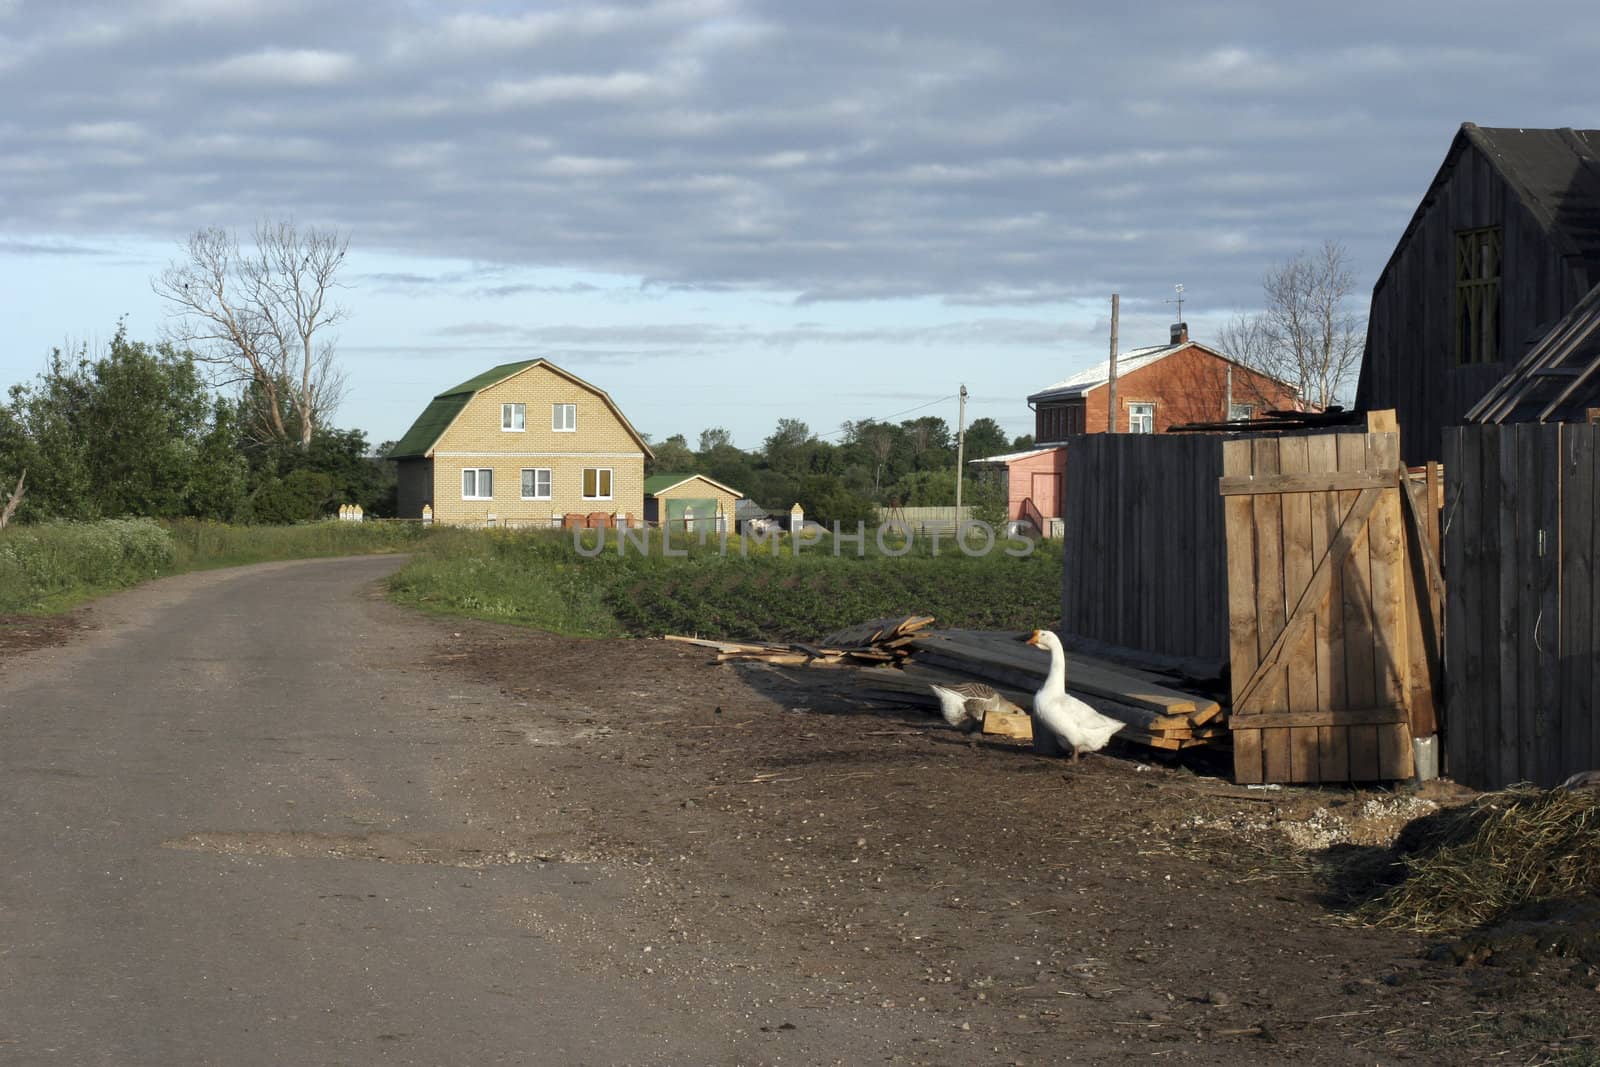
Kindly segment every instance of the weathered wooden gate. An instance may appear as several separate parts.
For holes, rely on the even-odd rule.
[[[1408,560],[1398,433],[1343,433],[1226,441],[1220,490],[1224,499],[1233,704],[1230,721],[1238,782],[1334,782],[1397,779],[1413,774],[1410,711],[1414,698],[1431,702],[1431,674],[1415,626],[1406,609],[1413,570]]]

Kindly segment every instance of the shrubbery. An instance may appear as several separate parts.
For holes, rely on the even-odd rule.
[[[8,527],[0,536],[0,611],[32,610],[89,590],[107,590],[135,585],[172,569],[176,554],[173,542],[159,524],[147,519],[65,522],[23,527]]]

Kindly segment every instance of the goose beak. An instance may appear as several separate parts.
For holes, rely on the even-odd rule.
[[[1040,631],[1035,629],[1027,639],[1025,643],[1031,646],[1038,647],[1039,645]]]

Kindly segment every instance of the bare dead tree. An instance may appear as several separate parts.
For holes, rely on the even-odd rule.
[[[1336,402],[1359,366],[1365,339],[1365,322],[1348,307],[1356,285],[1346,249],[1339,242],[1327,241],[1315,255],[1302,253],[1268,271],[1262,285],[1267,307],[1259,315],[1238,317],[1222,330],[1221,345],[1237,361],[1262,373],[1297,386],[1304,401],[1322,410]]]
[[[0,529],[5,529],[20,505],[25,494],[25,487],[26,469],[24,468],[19,477],[15,487],[11,493],[5,507],[0,512]]]
[[[251,434],[265,443],[308,445],[318,425],[330,417],[342,398],[344,378],[337,368],[329,330],[347,315],[332,299],[349,241],[335,230],[301,229],[289,221],[261,222],[255,227],[253,248],[242,249],[233,233],[215,227],[195,231],[184,244],[184,255],[154,279],[151,287],[171,307],[173,340],[192,349],[197,359],[211,366],[214,384],[246,387]]]

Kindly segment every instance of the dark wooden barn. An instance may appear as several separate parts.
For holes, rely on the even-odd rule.
[[[1466,122],[1456,135],[1443,162],[1373,289],[1366,346],[1356,400],[1363,410],[1394,408],[1399,415],[1405,462],[1413,465],[1442,456],[1442,428],[1459,424],[1600,281],[1600,130],[1482,128]]]

